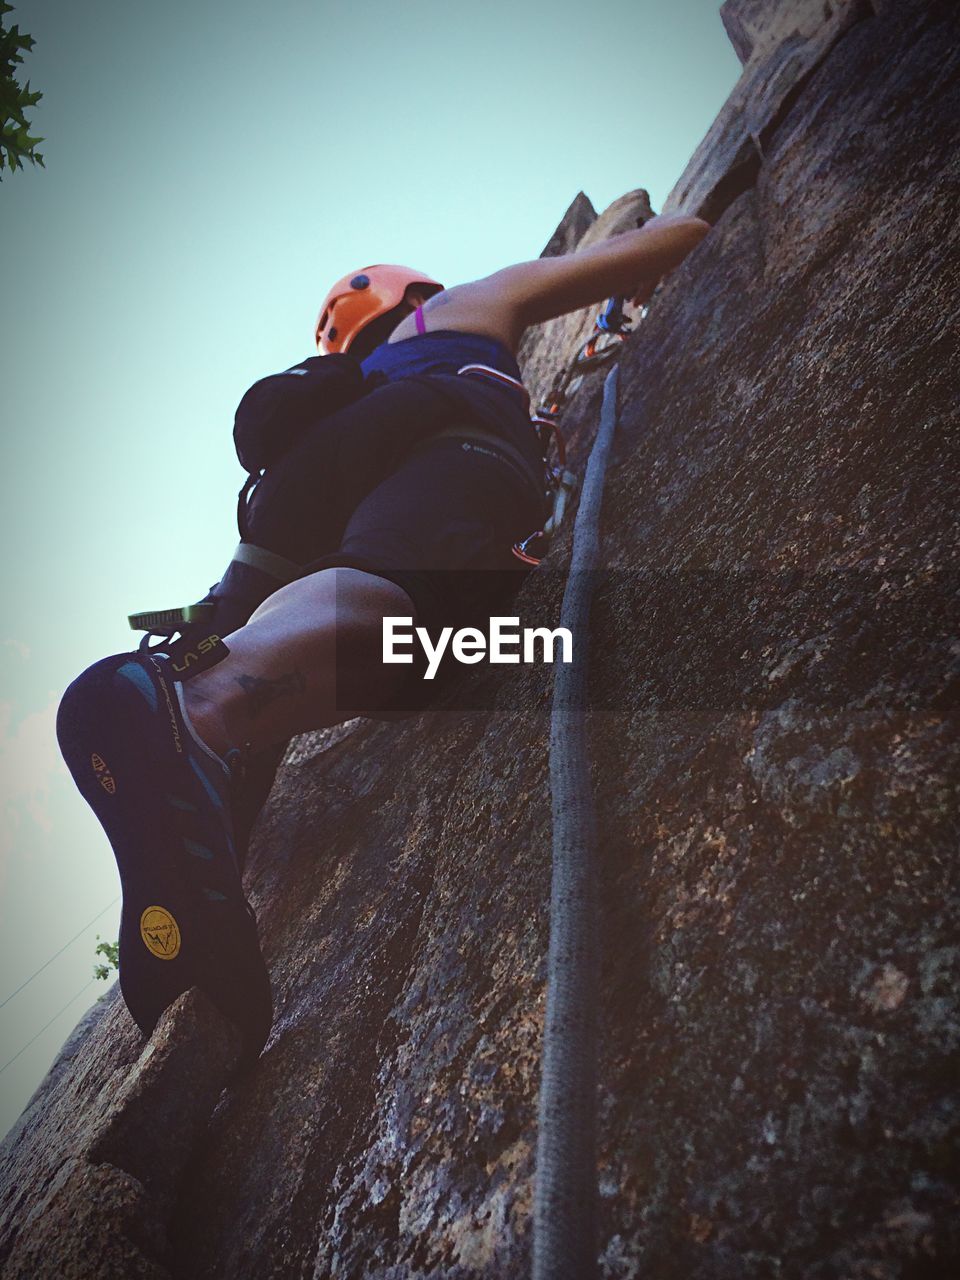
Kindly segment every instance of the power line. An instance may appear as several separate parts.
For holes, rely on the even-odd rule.
[[[15,1062],[26,1050],[32,1046],[41,1035],[74,1003],[97,979],[91,978],[16,1054],[0,1067],[0,1074]]]
[[[119,894],[89,921],[81,930],[65,943],[43,964],[0,1003],[0,1010],[26,987],[71,945],[81,937],[89,929],[109,910],[120,900]]]

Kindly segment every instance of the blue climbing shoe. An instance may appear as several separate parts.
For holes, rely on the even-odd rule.
[[[173,678],[173,663],[168,656],[141,651],[110,656],[89,667],[66,689],[57,714],[57,733],[61,752],[80,791],[104,828],[117,862],[123,894],[119,944],[120,985],[127,1006],[142,1031],[149,1036],[163,1011],[184,991],[197,985],[242,1032],[245,1061],[257,1058],[273,1024],[270,986],[258,939],[256,921],[243,892],[231,817],[232,768],[201,743],[184,720],[181,683]]]

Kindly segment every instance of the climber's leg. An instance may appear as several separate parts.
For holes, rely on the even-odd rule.
[[[524,579],[527,571],[509,549],[543,518],[535,489],[531,496],[508,462],[488,447],[446,437],[418,450],[364,499],[349,520],[338,551],[313,564],[317,571],[275,592],[253,614],[248,625],[227,636],[228,657],[184,685],[187,709],[200,736],[216,752],[250,743],[255,751],[309,729],[325,727],[360,714],[396,718],[420,708],[418,696],[434,690],[410,665],[382,662],[382,623],[385,616],[410,617],[429,630],[475,624]]]
[[[180,682],[171,657],[143,652],[114,655],[90,667],[69,686],[58,710],[58,738],[68,768],[110,839],[123,889],[120,935],[120,981],[126,1003],[142,1031],[149,1034],[163,1010],[184,990],[199,985],[241,1030],[248,1058],[259,1054],[272,1022],[270,989],[255,922],[244,897],[233,815],[238,747],[282,742],[304,728],[335,723],[392,695],[398,668],[380,663],[381,620],[385,612],[412,613],[411,600],[398,585],[352,569],[334,569],[302,578],[269,598],[230,639],[231,652],[213,669]]]
[[[327,726],[367,713],[394,694],[406,676],[406,667],[382,664],[382,621],[385,616],[415,616],[415,606],[405,591],[393,582],[353,568],[332,568],[306,576],[274,592],[254,613],[247,624],[225,639],[230,652],[224,660],[183,685],[186,708],[195,729],[204,742],[219,754],[249,743],[254,752],[304,731]]]
[[[263,748],[302,731],[368,712],[379,713],[410,685],[414,667],[382,663],[382,618],[408,616],[428,627],[453,624],[478,598],[461,585],[476,570],[481,583],[500,581],[499,565],[515,538],[531,529],[533,512],[524,487],[494,451],[447,439],[410,458],[361,502],[351,517],[338,551],[268,598],[227,638],[230,651],[220,662],[181,681],[172,657],[144,651],[114,655],[88,668],[68,688],[58,712],[58,739],[72,776],[111,840],[124,892],[120,934],[120,980],[126,1003],[145,1033],[179,993],[198,984],[242,1030],[248,1056],[257,1055],[269,1031],[271,1018],[269,982],[252,916],[245,902],[235,832],[236,761],[247,743]]]

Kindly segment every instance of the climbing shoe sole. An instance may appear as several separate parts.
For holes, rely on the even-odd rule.
[[[127,1006],[141,1030],[149,1036],[162,1012],[183,992],[194,986],[201,988],[242,1033],[246,1061],[257,1057],[273,1023],[269,980],[260,949],[255,918],[244,897],[232,838],[229,774],[223,762],[198,744],[185,723],[166,658],[134,652],[108,657],[88,668],[66,690],[58,711],[57,732],[60,749],[77,786],[99,820],[114,851],[122,886],[119,962],[120,985]]]

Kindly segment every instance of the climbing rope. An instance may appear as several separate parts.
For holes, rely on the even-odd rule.
[[[589,776],[586,725],[589,611],[599,550],[599,522],[605,476],[616,423],[618,362],[605,379],[599,429],[590,455],[574,529],[572,557],[559,623],[570,630],[573,640],[572,662],[556,667],[550,733],[550,772],[553,820],[553,859],[546,1012],[542,1060],[534,1207],[533,1280],[586,1280],[595,1275],[597,1255],[596,1178],[597,995],[599,982],[598,893],[595,867],[596,821]]]

